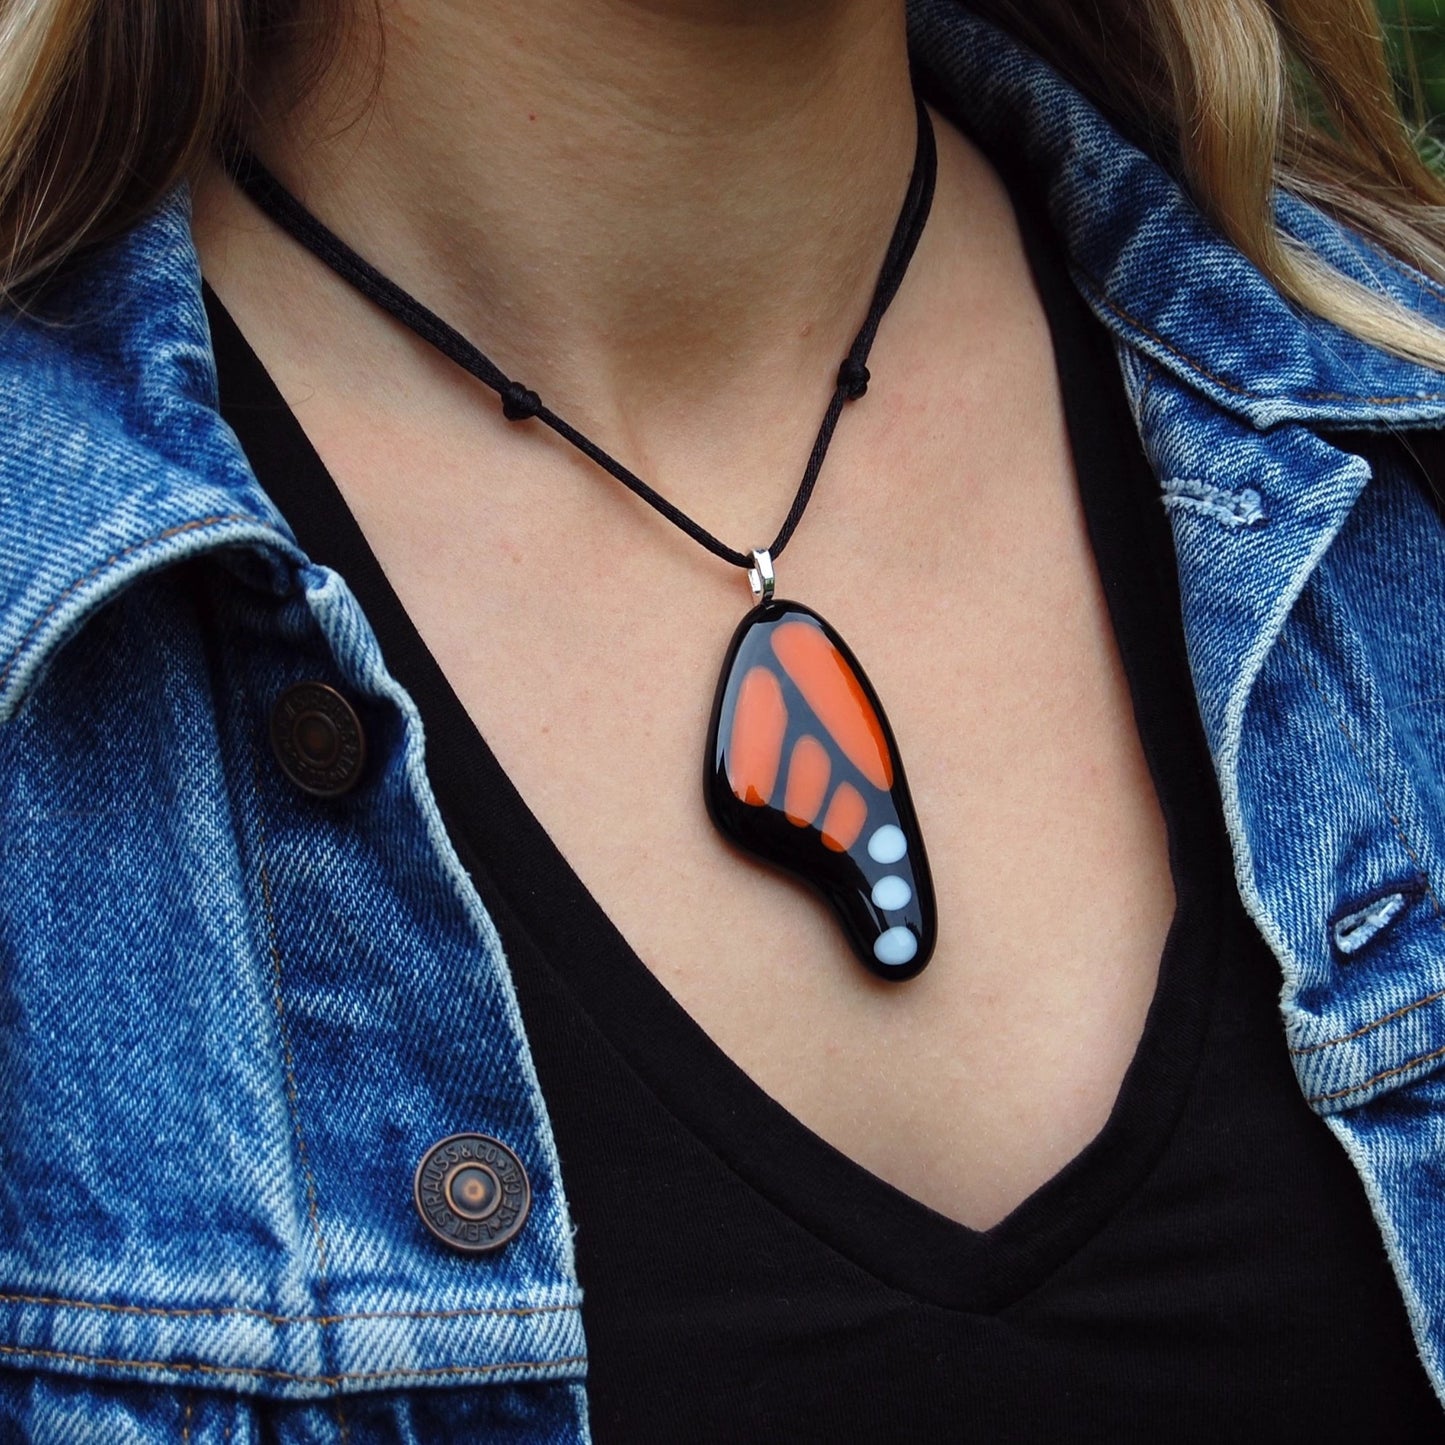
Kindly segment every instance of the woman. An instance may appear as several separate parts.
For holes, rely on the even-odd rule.
[[[1445,975],[1433,871],[1440,838],[1443,569],[1431,436],[1445,421],[1442,189],[1413,155],[1391,106],[1373,18],[1358,0],[1271,9],[1248,0],[978,15],[941,0],[589,6],[408,0],[376,13],[297,4],[90,6],[55,0],[4,11],[0,155],[13,310],[4,334],[4,952],[0,1434],[34,1440],[657,1440],[1435,1438],[1445,1358],[1439,1147]],[[695,544],[701,528],[744,556],[778,527],[825,412],[839,418],[778,585],[826,616],[866,667],[919,820],[903,848],[938,901],[933,962],[906,982],[862,969],[829,907],[713,830],[696,779],[725,640],[749,606],[739,573]],[[542,404],[694,523],[686,537],[545,424]],[[831,825],[813,810],[794,824],[820,863]],[[495,374],[407,299],[482,348]]]

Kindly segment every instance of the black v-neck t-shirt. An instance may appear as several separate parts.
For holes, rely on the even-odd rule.
[[[560,854],[479,735],[410,621],[325,468],[236,326],[208,293],[223,414],[307,553],[344,575],[376,629],[388,667],[416,700],[426,727],[428,772],[454,845],[501,932],[554,1131],[576,1229],[593,1433],[600,1445],[737,1445],[741,1442],[1328,1441],[1411,1442],[1445,1437],[1445,1422],[1422,1367],[1359,1179],[1325,1126],[1303,1102],[1288,1061],[1278,1011],[1279,969],[1238,902],[1210,765],[1187,674],[1168,526],[1127,410],[1110,341],[1079,300],[1046,223],[1016,186],[1015,205],[1054,342],[1084,510],[1146,755],[1166,820],[1178,904],[1142,1036],[1105,1128],[1073,1161],[990,1230],[974,1231],[940,1215],[851,1162],[771,1099],[705,1035],[643,964]]]

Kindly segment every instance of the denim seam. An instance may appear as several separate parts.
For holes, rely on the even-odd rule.
[[[1093,290],[1096,300],[1117,318],[1144,335],[1209,381],[1239,396],[1278,400],[1276,396],[1232,382],[1214,373],[1191,355],[1150,328],[1112,300],[1096,278],[1088,272],[1079,272]],[[1288,393],[1303,400],[1350,402],[1374,405],[1402,406],[1420,402],[1445,400],[1445,392],[1426,392],[1396,396],[1363,396],[1334,392],[1301,391]]]
[[[1291,644],[1285,633],[1281,632],[1279,642],[1294,659],[1309,684],[1326,708],[1363,772],[1395,831],[1396,836],[1416,868],[1425,892],[1431,901],[1438,924],[1445,928],[1445,911],[1417,850],[1411,843],[1398,816],[1348,727],[1306,662]],[[1389,1012],[1343,1035],[1289,1051],[1294,1057],[1312,1053],[1355,1039],[1418,1008],[1445,997],[1445,990],[1439,990]],[[1359,1090],[1445,1051],[1440,1049],[1383,1072],[1364,1082],[1333,1093],[1311,1097],[1310,1102],[1336,1098]]]
[[[261,781],[261,768],[259,751],[253,738],[251,742],[253,785],[256,808],[260,880],[267,927],[267,941],[271,964],[274,1008],[283,1057],[288,1105],[306,1192],[308,1218],[318,1256],[316,1297],[323,1310],[319,1326],[324,1360],[328,1349],[325,1322],[325,1307],[328,1295],[328,1253],[321,1225],[315,1178],[311,1168],[300,1117],[299,1094],[294,1068],[294,1061],[287,1025],[282,987],[281,957],[270,882]]]
[[[191,1423],[194,1411],[194,1398],[187,1398],[185,1405],[181,1436],[181,1445],[189,1445],[191,1432]]]
[[[1331,1101],[1362,1091],[1386,1079],[1407,1071],[1421,1064],[1445,1055],[1445,1045],[1441,1047],[1417,1056],[1391,1068],[1378,1073],[1359,1083],[1337,1090],[1307,1097],[1307,1102],[1311,1103]]]
[[[241,1375],[307,1384],[336,1385],[349,1381],[357,1381],[487,1374],[510,1369],[549,1369],[586,1363],[586,1355],[562,1357],[554,1360],[504,1361],[481,1365],[455,1365],[418,1369],[406,1368],[317,1375],[256,1367],[215,1365],[196,1362],[140,1361],[34,1347],[0,1345],[0,1354],[79,1362],[113,1368],[229,1376]]]
[[[245,522],[263,525],[262,519],[243,513],[210,515],[177,525],[123,548],[66,586],[32,622],[0,669],[0,689],[4,688],[10,676],[37,634],[49,619],[76,592],[136,553],[190,532],[210,527]]]
[[[1290,1055],[1298,1057],[1314,1053],[1358,1038],[1414,1010],[1445,998],[1445,990],[1439,990],[1398,1008],[1346,1034],[1324,1041],[1305,1046],[1289,1049]]]
[[[479,1307],[449,1310],[369,1311],[328,1315],[280,1315],[247,1307],[231,1306],[184,1307],[156,1307],[78,1300],[62,1297],[36,1296],[14,1293],[0,1293],[0,1304],[13,1303],[168,1318],[185,1318],[211,1316],[238,1316],[256,1319],[280,1327],[295,1325],[325,1326],[353,1321],[410,1319],[427,1320],[506,1316],[526,1316],[578,1310],[577,1304],[518,1307]]]

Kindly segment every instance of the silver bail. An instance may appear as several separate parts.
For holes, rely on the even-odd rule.
[[[759,604],[772,599],[776,579],[769,549],[751,549],[751,555],[755,564],[748,571],[748,578],[755,604]]]

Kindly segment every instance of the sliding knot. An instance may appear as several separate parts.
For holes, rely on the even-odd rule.
[[[516,382],[510,382],[501,390],[503,416],[507,419],[514,421],[530,419],[538,415],[541,409],[542,403],[537,393]]]
[[[838,374],[838,386],[845,393],[848,400],[856,400],[865,394],[870,380],[870,374],[867,367],[860,361],[848,356],[841,365]]]

